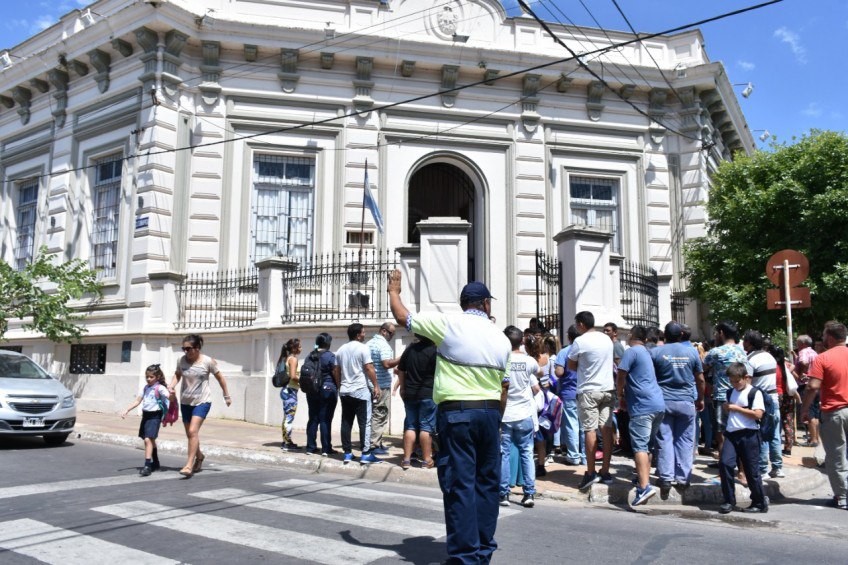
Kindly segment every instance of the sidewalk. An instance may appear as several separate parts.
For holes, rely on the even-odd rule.
[[[263,464],[270,464],[307,473],[331,473],[372,480],[438,487],[436,470],[413,467],[405,471],[399,465],[402,458],[401,439],[396,437],[387,438],[390,454],[382,457],[383,464],[361,465],[357,462],[346,465],[341,461],[341,453],[327,458],[302,452],[282,452],[280,428],[232,420],[208,419],[201,430],[201,445],[203,451],[212,462],[217,458]],[[611,485],[596,484],[586,493],[576,490],[585,468],[555,463],[546,465],[547,475],[537,479],[537,491],[546,498],[625,506],[633,497],[634,464],[631,459],[614,456],[611,471],[615,482]],[[766,494],[773,500],[792,497],[827,484],[826,474],[815,468],[804,467],[804,463],[814,467],[813,449],[795,446],[792,456],[784,457],[785,479],[764,479]],[[142,441],[137,435],[140,417],[132,415],[122,420],[119,415],[89,412],[78,412],[75,437],[84,440],[142,448]],[[718,505],[722,502],[721,490],[717,480],[717,470],[706,466],[714,459],[697,456],[691,486],[686,490],[675,487],[666,494],[656,496],[648,502],[647,507],[667,506],[679,508],[683,505]],[[179,423],[162,429],[157,443],[161,452],[186,454],[186,443],[183,426]],[[749,500],[747,488],[737,485],[737,497],[740,506]],[[298,445],[305,445],[305,432],[295,431],[292,438]],[[340,443],[338,429],[333,429],[333,443],[337,449]],[[354,453],[358,455],[358,433],[354,431]]]

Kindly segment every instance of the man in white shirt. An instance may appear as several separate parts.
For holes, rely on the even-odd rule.
[[[777,389],[777,361],[765,348],[765,341],[762,335],[757,330],[748,330],[743,337],[743,347],[746,352],[752,375],[751,385],[759,388],[771,396],[774,406],[775,429],[780,430],[781,426],[780,412],[779,408],[780,404]],[[761,474],[768,473],[771,478],[781,478],[785,476],[782,470],[782,453],[780,433],[778,431],[770,441],[762,441],[760,448],[760,461],[759,465]],[[769,461],[771,461],[771,471],[769,472]]]
[[[336,353],[337,363],[334,376],[339,388],[339,393],[342,410],[341,420],[341,437],[345,465],[353,460],[351,440],[351,433],[354,417],[358,421],[362,450],[360,463],[364,464],[381,462],[371,452],[370,436],[371,400],[380,398],[382,391],[377,380],[369,347],[364,344],[365,330],[363,324],[355,323],[348,326],[347,333],[350,341],[342,346]],[[369,389],[368,383],[369,379],[373,385],[373,394]]]
[[[615,383],[613,371],[613,344],[609,337],[594,330],[595,320],[593,314],[587,311],[581,311],[575,317],[575,324],[580,335],[572,344],[568,354],[568,369],[577,371],[577,384],[578,416],[582,427],[585,431],[585,438],[587,469],[578,488],[583,491],[600,481],[611,485],[612,478],[609,472],[614,436],[612,413],[615,403]],[[600,474],[596,473],[595,456],[597,445],[596,430],[602,428],[603,450],[603,459]]]
[[[522,507],[534,507],[535,483],[535,469],[533,458],[534,436],[539,427],[537,411],[534,395],[540,391],[539,383],[537,378],[542,372],[536,360],[520,351],[524,333],[515,326],[510,325],[503,332],[510,341],[512,349],[509,386],[506,405],[501,422],[501,465],[499,498],[500,506],[509,506],[510,451],[513,444],[518,449],[521,468],[523,473],[523,492]]]

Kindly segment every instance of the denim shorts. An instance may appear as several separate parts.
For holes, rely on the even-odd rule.
[[[435,429],[436,405],[430,397],[425,399],[404,401],[405,413],[404,430],[412,430],[433,433]]]
[[[180,408],[183,422],[186,424],[190,423],[192,417],[196,416],[205,419],[207,416],[211,408],[211,401],[194,406],[181,403]]]
[[[649,446],[651,439],[655,437],[663,420],[664,415],[664,411],[652,413],[635,416],[630,416],[629,425],[629,430],[631,441],[632,451],[635,453],[641,452],[646,454],[649,450]]]

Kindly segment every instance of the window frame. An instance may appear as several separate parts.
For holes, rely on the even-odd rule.
[[[13,250],[14,268],[18,271],[22,270],[34,259],[35,245],[37,233],[38,209],[39,201],[40,181],[36,178],[19,182],[14,185],[16,193],[14,201],[16,202],[15,211],[15,245]],[[24,236],[22,232],[24,221],[23,214],[30,213],[32,218],[28,225],[30,231],[27,235],[29,239],[27,252],[22,255],[20,253],[23,247],[21,243]],[[23,201],[23,190],[34,189],[34,197],[25,203]]]
[[[612,210],[612,225],[610,231],[613,235],[610,244],[611,253],[622,255],[624,247],[622,231],[622,177],[618,175],[607,174],[585,171],[571,171],[566,177],[566,187],[568,198],[569,224],[574,225],[583,225],[597,229],[605,230],[603,224],[591,217],[599,210]],[[572,183],[579,179],[590,181],[590,187],[611,186],[611,198],[607,200],[588,198],[580,198],[572,196]],[[585,223],[575,221],[574,209],[587,210],[587,219]],[[593,184],[598,181],[603,183]]]
[[[121,225],[122,214],[121,214],[124,179],[126,172],[124,151],[120,149],[89,156],[88,161],[93,171],[90,178],[90,200],[92,208],[89,253],[89,262],[92,268],[97,271],[98,280],[113,280],[118,278]],[[100,167],[109,163],[116,164],[119,168],[116,176],[114,169],[108,180],[101,180],[99,176],[101,171]],[[110,255],[102,251],[100,247],[111,247],[111,265],[105,266],[101,262]],[[109,242],[99,241],[103,232],[112,236]],[[109,202],[110,190],[114,193],[112,202]],[[98,202],[101,197],[106,200],[105,204]]]
[[[105,374],[106,368],[107,344],[71,344],[69,358],[69,374]]]

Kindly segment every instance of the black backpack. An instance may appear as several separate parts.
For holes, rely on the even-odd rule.
[[[290,376],[288,373],[288,368],[285,358],[277,367],[275,372],[272,378],[272,385],[277,388],[282,388],[288,386],[290,381]]]
[[[763,417],[758,422],[761,441],[768,442],[775,438],[776,431],[776,424],[774,416],[776,412],[776,407],[771,395],[767,393],[758,387],[753,385],[748,395],[748,408],[752,406],[756,393],[759,392],[763,395],[764,408],[765,406]],[[727,392],[727,401],[730,402],[731,393],[735,390],[731,387]]]
[[[306,357],[301,367],[299,377],[299,383],[300,389],[306,394],[312,394],[320,392],[323,382],[323,376],[320,369],[320,360],[321,354],[317,351],[312,351]]]

